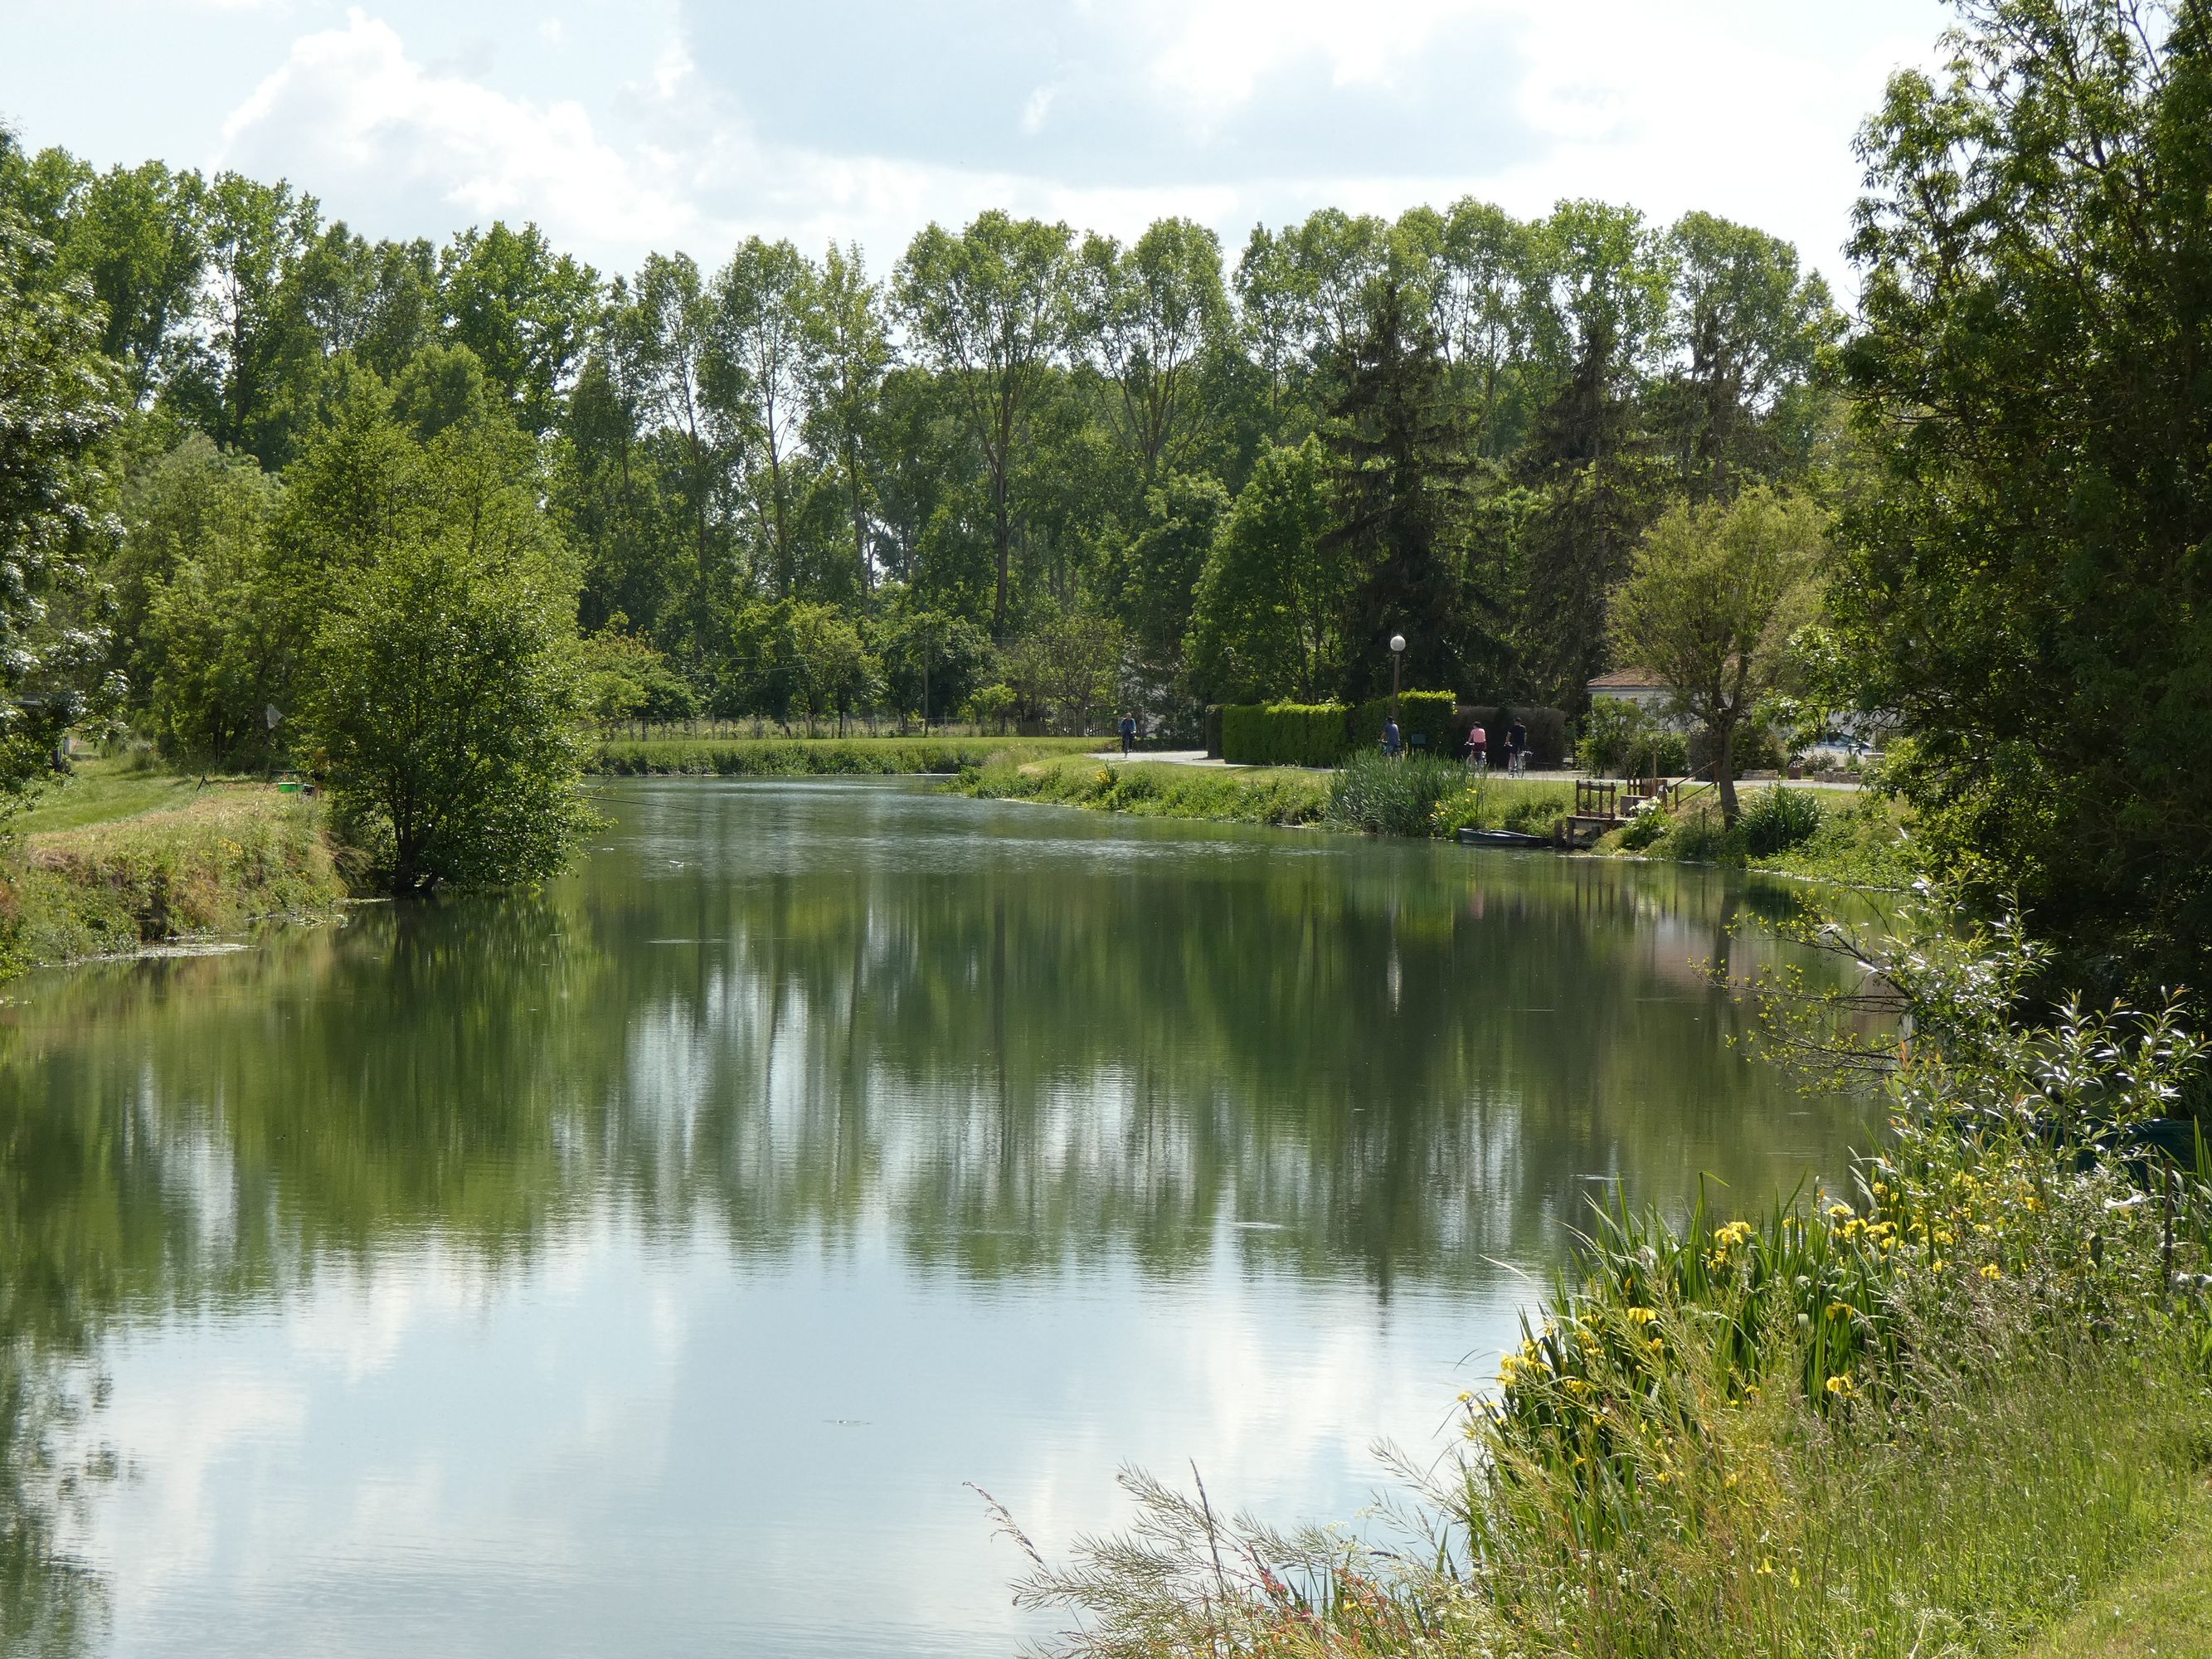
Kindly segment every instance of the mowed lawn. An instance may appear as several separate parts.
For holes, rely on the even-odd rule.
[[[36,796],[30,808],[5,826],[13,833],[27,836],[80,828],[187,805],[213,792],[230,793],[268,788],[264,782],[238,779],[211,779],[204,784],[199,778],[136,767],[127,758],[94,758],[76,761],[73,774]]]

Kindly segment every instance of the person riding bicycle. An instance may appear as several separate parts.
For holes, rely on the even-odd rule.
[[[1469,770],[1479,773],[1486,769],[1487,734],[1485,727],[1477,722],[1470,727],[1466,742],[1466,761]]]
[[[1525,770],[1528,753],[1527,746],[1528,736],[1525,725],[1516,717],[1510,726],[1507,736],[1507,744],[1510,758],[1510,767],[1512,773],[1518,775]]]

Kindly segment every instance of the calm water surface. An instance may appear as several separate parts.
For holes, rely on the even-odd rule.
[[[1520,1308],[1595,1193],[1680,1204],[1708,1171],[1749,1201],[1839,1162],[1860,1121],[1845,1106],[1809,1104],[1728,1049],[1743,1015],[1707,986],[1700,963],[1775,952],[1730,928],[1772,895],[1711,872],[1127,820],[940,797],[916,786],[677,782],[612,789],[599,844],[575,876],[542,896],[360,912],[343,928],[287,931],[234,956],[100,966],[27,981],[0,1015],[0,1292],[11,1385],[33,1402],[52,1458],[18,1437],[0,1501],[15,1523],[0,1564],[8,1639],[109,1654],[969,1655],[1007,1651],[1028,1632],[1004,1590],[1020,1564],[963,1482],[987,1486],[1048,1547],[1123,1518],[1116,1466],[1202,1471],[1212,1497],[1279,1520],[1348,1518],[1382,1486],[1377,1438],[1434,1456],[1455,1393],[1487,1379]]]

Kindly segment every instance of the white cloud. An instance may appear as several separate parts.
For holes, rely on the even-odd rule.
[[[1031,92],[1024,106],[1021,119],[1021,126],[1024,133],[1034,136],[1042,130],[1058,90],[1056,87],[1048,84],[1038,87]]]
[[[859,240],[880,272],[926,221],[958,223],[994,205],[1127,235],[1165,212],[1213,224],[1233,251],[1255,220],[1280,222],[1327,204],[1386,214],[1473,192],[1530,216],[1571,195],[1634,203],[1659,222],[1699,205],[1787,235],[1833,276],[1857,180],[1849,139],[1892,66],[1928,58],[1942,15],[1939,0],[1870,0],[1776,10],[1742,0],[1131,0],[1114,27],[1127,49],[1116,67],[1082,55],[1079,36],[1006,61],[999,84],[1030,90],[995,130],[933,94],[885,114],[872,75],[801,98],[821,24],[800,19],[766,59],[685,18],[672,0],[616,12],[567,5],[558,16],[520,0],[499,27],[511,45],[496,63],[466,70],[455,27],[421,0],[380,0],[382,9],[289,40],[279,64],[223,124],[222,163],[294,182],[368,234],[436,236],[495,216],[531,219],[602,270],[632,269],[647,249],[683,247],[712,266],[744,234],[787,235],[804,247]],[[1410,117],[1403,137],[1376,137],[1374,112],[1465,108],[1492,112],[1441,143]],[[1167,143],[1111,143],[1133,110]],[[898,74],[931,70],[900,57]]]
[[[1295,62],[1310,58],[1325,62],[1336,85],[1388,85],[1403,64],[1417,58],[1441,27],[1487,9],[1481,0],[1370,0],[1354,8],[1335,0],[1185,0],[1154,11],[1153,23],[1165,37],[1151,60],[1150,75],[1156,88],[1184,100],[1202,117],[1218,116],[1252,100],[1267,78]]]
[[[670,246],[701,228],[681,180],[601,141],[585,107],[572,100],[541,105],[513,98],[456,72],[428,69],[410,56],[397,31],[355,9],[343,27],[307,34],[295,41],[286,59],[223,124],[224,163],[264,176],[286,175],[321,198],[332,212],[376,229],[413,230],[425,198],[448,210],[457,226],[500,216],[536,218],[557,243]]]

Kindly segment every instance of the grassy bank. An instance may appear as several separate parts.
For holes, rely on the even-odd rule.
[[[1003,756],[963,772],[954,788],[974,798],[1034,801],[1155,817],[1295,826],[1319,821],[1326,809],[1329,793],[1328,774],[1298,769],[1198,768],[1163,763],[1102,762],[1094,757],[1034,759]]]
[[[1301,769],[1194,767],[1157,762],[1000,757],[963,773],[955,788],[973,797],[1034,801],[1146,816],[1289,826],[1316,824],[1346,830],[1404,835],[1454,836],[1460,827],[1504,828],[1542,834],[1571,804],[1571,787],[1534,781],[1494,779],[1470,787],[1460,768],[1420,761],[1394,764],[1358,762],[1337,773]]]
[[[999,757],[1030,758],[1079,755],[1096,751],[1109,740],[1094,738],[882,738],[762,739],[666,737],[601,742],[592,750],[586,769],[603,775],[676,775],[743,776],[951,774],[986,764]]]
[[[974,797],[1029,800],[1150,816],[1285,825],[1316,823],[1377,834],[1450,839],[1465,827],[1547,836],[1574,810],[1574,786],[1566,781],[1491,776],[1471,781],[1462,767],[1424,757],[1391,763],[1362,757],[1338,772],[1261,768],[1195,768],[1166,763],[1000,755],[963,772],[957,788]],[[1733,830],[1722,827],[1716,800],[1705,797],[1674,816],[1656,815],[1615,831],[1597,844],[1600,853],[1745,867],[1860,886],[1904,889],[1912,879],[1904,825],[1895,803],[1870,792],[1747,788],[1744,818]]]
[[[1188,1654],[1482,1659],[1998,1656],[2203,1653],[2212,1495],[2212,1170],[2152,1183],[2122,1158],[2080,1157],[2090,1137],[2156,1114],[2203,1064],[2204,1048],[2174,1014],[2072,1017],[2045,1032],[2014,1028],[2005,1016],[2040,965],[2036,952],[1999,938],[1948,945],[1923,933],[1911,947],[1862,957],[1915,1038],[1884,1048],[1893,1131],[1845,1189],[1733,1218],[1700,1204],[1686,1218],[1606,1218],[1500,1363],[1495,1389],[1462,1395],[1462,1453],[1408,1474],[1400,1544],[1370,1547],[1334,1530],[1286,1534],[1231,1516],[1228,1494],[1188,1494],[1133,1476],[1142,1522],[1132,1536],[1079,1541],[1069,1565],[1036,1563],[1018,1599],[1079,1618],[1059,1652],[1144,1659]],[[1838,1012],[1777,999],[1790,1043],[1830,1037]]]
[[[94,762],[19,820],[27,832],[9,848],[0,872],[0,951],[12,968],[126,952],[158,941],[236,933],[260,917],[329,914],[346,894],[315,804],[260,782],[200,781]]]

